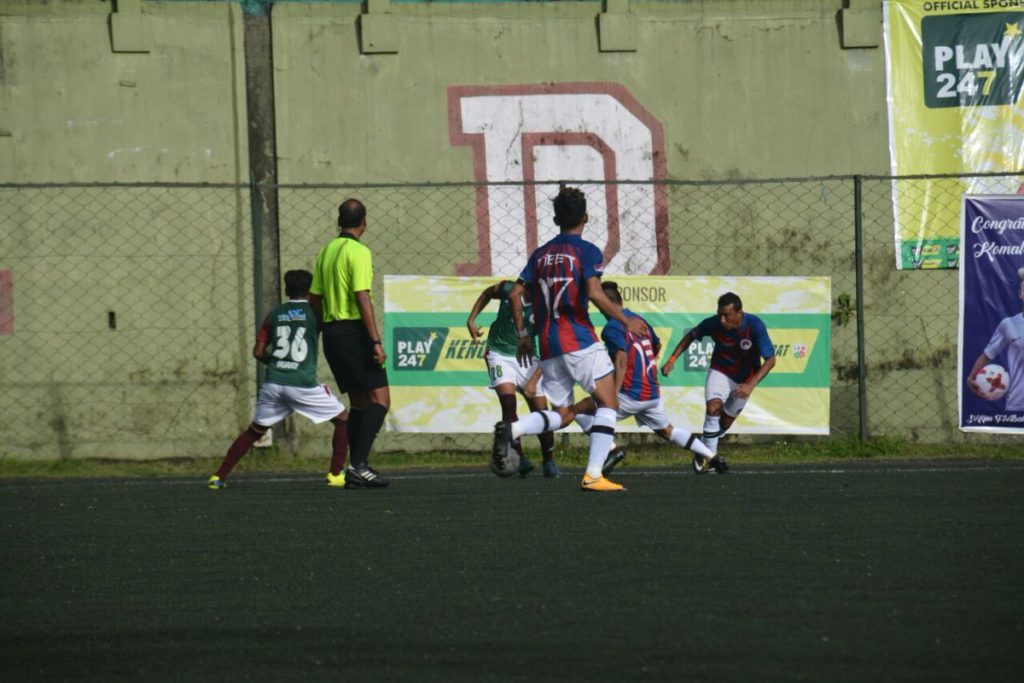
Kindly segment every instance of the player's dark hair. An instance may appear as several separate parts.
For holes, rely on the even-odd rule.
[[[554,215],[554,223],[563,229],[573,228],[580,224],[586,214],[587,206],[585,195],[577,188],[572,188],[561,184],[559,192],[553,201]]]
[[[618,284],[612,281],[607,281],[601,283],[602,289],[611,301],[621,306],[623,302]]]
[[[727,292],[719,297],[718,302],[718,308],[721,309],[729,305],[733,306],[734,310],[738,311],[742,311],[742,302],[739,296],[731,292]]]
[[[286,272],[284,276],[285,292],[288,297],[298,297],[308,293],[312,282],[312,275],[309,271],[303,270],[291,270]]]
[[[350,198],[341,203],[338,210],[338,226],[342,229],[350,229],[359,227],[366,215],[366,208],[358,199]]]

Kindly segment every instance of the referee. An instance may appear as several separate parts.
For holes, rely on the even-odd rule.
[[[387,486],[389,482],[368,465],[369,453],[390,407],[390,395],[387,375],[384,365],[387,357],[376,323],[371,292],[373,271],[371,251],[359,241],[366,229],[366,209],[358,199],[347,199],[339,206],[338,223],[341,233],[322,249],[317,258],[310,290],[310,303],[322,323],[324,353],[340,392],[349,395],[350,408],[348,432],[351,452],[345,478],[345,488],[377,488]]]

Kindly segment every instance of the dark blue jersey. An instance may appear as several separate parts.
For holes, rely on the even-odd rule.
[[[599,340],[589,317],[588,307],[587,280],[593,276],[601,277],[602,252],[593,244],[584,240],[578,235],[561,234],[533,252],[519,278],[531,291],[536,333],[540,341],[540,359],[547,359],[590,347]]]
[[[717,316],[708,317],[699,323],[690,333],[697,340],[710,336],[714,342],[714,348],[711,360],[711,369],[718,370],[737,383],[744,383],[760,369],[763,360],[775,356],[775,350],[762,320],[755,315],[744,313],[740,326],[734,330],[725,330]]]
[[[618,320],[610,319],[602,332],[602,337],[613,360],[617,351],[622,351],[626,354],[627,360],[623,382],[620,393],[636,401],[646,401],[660,398],[660,389],[657,377],[657,365],[655,357],[655,349],[659,348],[661,343],[651,324],[647,325],[648,333],[640,337],[634,335]],[[642,318],[628,309],[622,310],[626,316]]]

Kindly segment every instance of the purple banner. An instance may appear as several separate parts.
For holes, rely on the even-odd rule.
[[[1024,196],[964,196],[961,238],[959,365],[959,413],[961,430],[1005,433],[1024,432]]]

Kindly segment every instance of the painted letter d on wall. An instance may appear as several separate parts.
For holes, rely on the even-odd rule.
[[[457,275],[517,276],[531,251],[558,233],[553,221],[551,203],[560,180],[577,181],[587,196],[590,219],[584,236],[604,250],[606,273],[664,274],[669,268],[667,199],[665,185],[652,183],[667,178],[662,125],[620,83],[599,82],[496,86],[449,86],[448,91],[450,143],[472,147],[475,180],[481,183],[476,196],[478,258],[474,263],[457,264]]]

